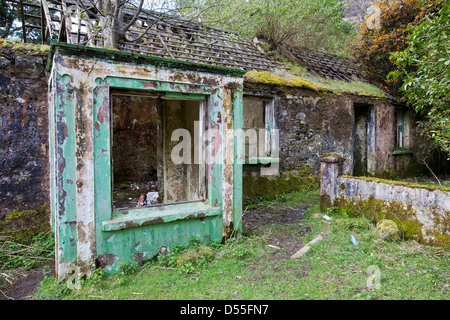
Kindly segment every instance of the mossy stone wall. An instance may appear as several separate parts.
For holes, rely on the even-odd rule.
[[[246,175],[243,178],[243,199],[260,198],[267,200],[273,200],[282,194],[286,194],[297,191],[303,192],[307,190],[316,190],[319,186],[318,184],[319,180],[318,176],[313,175],[311,169],[306,167],[301,167],[300,169],[281,173],[278,177],[273,177]]]
[[[336,198],[333,205],[339,207],[341,211],[345,211],[350,216],[363,216],[370,220],[377,222],[384,219],[388,219],[397,223],[405,239],[413,239],[419,242],[437,245],[450,246],[450,192],[448,188],[431,187],[372,178],[338,177],[338,188]]]
[[[49,223],[50,215],[49,207],[45,205],[40,208],[35,210],[28,210],[20,212],[16,211],[7,215],[3,220],[0,220],[0,240],[7,240],[21,243],[25,243],[33,237],[42,232],[51,232]]]
[[[0,39],[0,219],[15,211],[24,211],[38,208],[49,202],[49,176],[48,147],[48,104],[47,100],[48,84],[48,74],[45,70],[47,55],[45,46],[18,43]]]

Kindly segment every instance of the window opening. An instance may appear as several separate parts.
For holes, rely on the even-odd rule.
[[[114,209],[120,209],[143,208],[156,205],[181,203],[206,200],[206,188],[204,166],[202,161],[194,161],[195,147],[201,144],[194,144],[194,139],[200,139],[203,129],[204,100],[165,99],[163,94],[157,95],[147,95],[134,92],[113,92],[111,96],[112,112],[112,169],[113,197],[112,201]],[[185,159],[180,164],[179,158]]]
[[[246,158],[270,156],[271,152],[271,100],[257,98],[255,97],[244,97],[243,106],[243,133],[244,153]]]

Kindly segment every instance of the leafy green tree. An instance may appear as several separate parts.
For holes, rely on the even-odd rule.
[[[10,3],[6,2],[6,0],[0,0],[0,37],[5,38],[15,31],[15,28],[13,27],[13,23],[17,16],[16,12],[13,8]]]
[[[409,44],[405,51],[394,53],[391,57],[398,69],[390,73],[389,77],[397,78],[402,75],[404,79],[401,89],[407,99],[407,103],[414,106],[415,110],[424,114],[428,120],[422,122],[419,127],[421,133],[430,137],[450,156],[450,5],[448,1],[441,0],[437,5],[443,5],[439,11],[430,13],[424,17],[418,25],[410,28]]]
[[[332,53],[345,54],[350,40],[356,34],[352,23],[343,20],[345,13],[342,1],[336,0],[248,0],[221,0],[221,3],[210,10],[204,10],[200,16],[201,21],[212,26],[234,31],[240,36],[246,38],[257,37],[266,41],[272,49],[276,49],[283,45],[305,46],[311,49],[326,51]]]

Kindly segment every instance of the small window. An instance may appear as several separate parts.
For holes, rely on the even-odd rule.
[[[395,134],[394,132],[395,148],[398,149],[408,149],[409,147],[409,127],[408,116],[407,111],[401,110],[396,110],[395,113]]]
[[[271,149],[272,123],[273,118],[272,111],[272,100],[264,99],[253,97],[245,97],[243,104],[243,131],[244,135],[243,139],[244,147],[244,153],[246,158],[259,157],[266,157],[271,155]]]

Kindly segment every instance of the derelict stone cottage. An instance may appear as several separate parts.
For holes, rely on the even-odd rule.
[[[305,68],[304,74],[291,74],[260,48],[257,43],[235,40],[229,32],[206,27],[165,16],[155,16],[156,21],[139,44],[131,41],[140,28],[131,29],[128,41],[121,41],[119,51],[84,45],[80,29],[60,29],[61,42],[52,43],[48,63],[48,121],[38,128],[47,131],[36,144],[48,139],[48,149],[41,153],[49,163],[47,172],[37,172],[48,181],[49,189],[42,188],[43,199],[51,204],[52,226],[56,239],[57,277],[64,278],[76,269],[88,275],[100,266],[113,273],[122,263],[142,263],[167,249],[195,238],[204,241],[221,241],[240,231],[245,177],[267,176],[274,180],[283,172],[306,167],[318,174],[321,155],[336,151],[346,158],[343,170],[346,174],[360,175],[399,170],[412,163],[415,143],[410,134],[412,115],[396,107],[382,92],[361,80],[355,67],[338,58],[298,48],[285,48],[285,58]],[[7,80],[0,82],[8,105],[2,112],[1,136],[8,136],[13,125],[20,126],[18,117],[7,117],[20,102],[14,74],[5,74]],[[0,190],[10,206],[20,207],[24,199],[19,197],[20,188],[9,194],[3,191],[16,177],[1,180]],[[9,145],[24,143],[17,137],[9,137]],[[7,176],[8,166],[2,166],[2,178]],[[34,107],[32,97],[27,97],[30,109]],[[1,153],[8,157],[6,144]]]

